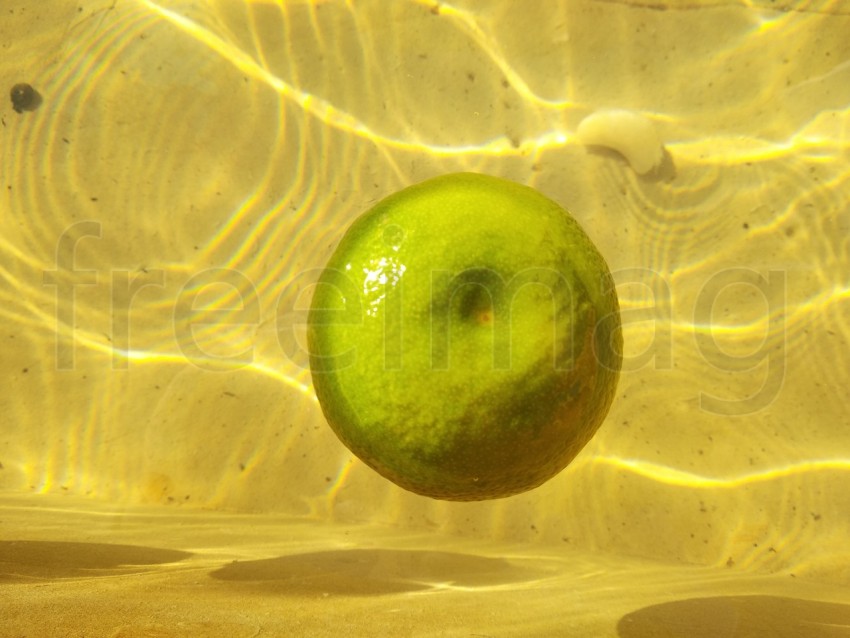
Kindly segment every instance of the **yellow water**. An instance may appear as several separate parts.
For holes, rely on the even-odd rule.
[[[850,238],[850,10],[841,2],[416,1],[416,0],[30,1],[1,8],[0,87],[28,81],[43,98],[36,109],[16,114],[7,96],[0,107],[0,315],[3,327],[0,460],[0,636],[102,636],[408,635],[413,636],[844,636],[850,632],[850,558],[848,298]],[[526,495],[485,503],[441,503],[403,492],[355,460],[326,427],[312,392],[302,337],[311,284],[348,222],[387,194],[427,177],[462,170],[486,172],[532,185],[572,211],[613,268],[623,311],[626,363],[613,409],[599,433],[566,472]],[[603,108],[627,109],[651,119],[665,147],[659,170],[641,177],[616,152],[579,145],[574,132],[584,116]]]

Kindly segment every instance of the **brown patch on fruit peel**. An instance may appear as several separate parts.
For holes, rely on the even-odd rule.
[[[493,312],[491,308],[487,308],[479,311],[476,315],[475,318],[478,324],[484,326],[489,326],[493,324]]]
[[[540,365],[548,370],[537,370],[531,373],[526,383],[518,384],[535,399],[511,397],[509,393],[502,395],[501,407],[498,396],[493,396],[485,426],[493,432],[493,436],[482,437],[474,432],[475,427],[455,432],[460,440],[452,444],[453,451],[431,460],[431,467],[413,479],[380,466],[374,469],[407,489],[432,498],[460,501],[473,501],[510,496],[541,485],[556,475],[569,464],[593,436],[607,413],[608,403],[600,400],[600,389],[596,386],[604,379],[594,348],[594,330],[587,329],[575,337],[582,342],[573,350],[577,355],[570,368],[559,371],[557,379],[549,389],[539,395],[529,388],[538,376],[552,373],[555,357]],[[535,418],[535,412],[544,409],[539,401],[556,406],[547,418]],[[471,424],[480,425],[481,414],[475,408],[465,419]],[[595,309],[591,308],[587,313],[585,326],[595,326]],[[507,428],[505,420],[525,420],[525,427]]]

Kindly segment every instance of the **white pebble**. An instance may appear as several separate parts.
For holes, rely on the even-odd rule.
[[[626,159],[636,173],[643,175],[658,167],[663,159],[664,152],[662,143],[651,120],[639,114],[625,110],[613,109],[611,110],[601,110],[593,113],[580,122],[577,131],[577,138],[582,144],[608,148],[618,152]]]

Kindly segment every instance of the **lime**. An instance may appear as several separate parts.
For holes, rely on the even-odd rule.
[[[622,337],[618,303],[611,275],[603,258],[575,220],[557,204],[531,188],[483,174],[458,173],[432,179],[390,195],[354,221],[341,240],[317,282],[308,319],[308,343],[313,384],[326,419],[342,442],[367,465],[407,490],[442,500],[479,500],[509,496],[534,488],[561,471],[580,451],[601,424],[613,399],[621,365]]]

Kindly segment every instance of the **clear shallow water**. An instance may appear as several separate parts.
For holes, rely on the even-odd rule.
[[[4,332],[0,489],[18,497],[83,497],[113,509],[150,503],[173,513],[200,508],[292,517],[320,524],[389,526],[396,530],[623,556],[838,583],[846,574],[848,426],[848,131],[850,18],[838,3],[695,3],[675,9],[616,2],[450,4],[365,2],[164,3],[120,1],[14,7],[0,22],[3,87],[29,81],[44,98],[38,109],[18,114],[5,102],[0,130],[3,215],[0,221],[0,308]],[[348,222],[385,195],[418,180],[459,169],[486,172],[533,185],[568,208],[596,242],[615,274],[624,315],[626,360],[617,399],[604,427],[571,467],[539,490],[497,503],[453,504],[424,500],[391,486],[351,457],[326,427],[312,393],[303,348],[303,322],[311,284]],[[642,178],[617,153],[578,145],[574,133],[583,116],[606,106],[634,110],[652,119],[667,152],[660,170]]]

